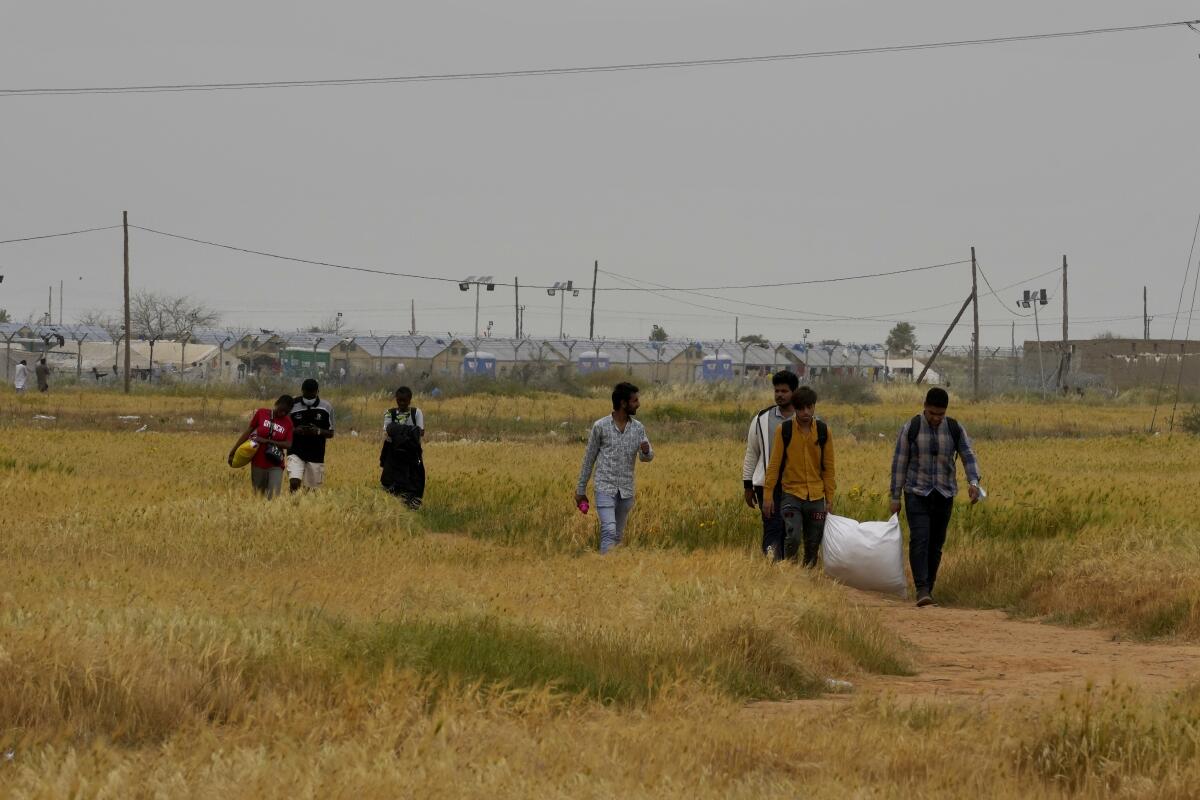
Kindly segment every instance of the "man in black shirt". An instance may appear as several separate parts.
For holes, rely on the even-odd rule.
[[[319,384],[316,380],[309,378],[302,382],[301,395],[296,401],[290,414],[294,428],[294,441],[287,458],[287,467],[291,492],[297,492],[302,485],[307,489],[316,489],[323,483],[326,440],[334,436],[334,413],[329,403],[320,399],[318,395]]]

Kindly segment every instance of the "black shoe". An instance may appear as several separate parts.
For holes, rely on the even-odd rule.
[[[934,605],[934,600],[929,592],[919,592],[916,604],[917,607],[924,607]]]

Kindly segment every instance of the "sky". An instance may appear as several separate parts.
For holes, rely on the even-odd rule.
[[[1051,301],[1038,312],[1043,337],[1062,337],[1060,262],[1068,256],[1072,339],[1105,332],[1141,336],[1142,286],[1148,286],[1153,335],[1169,335],[1200,210],[1199,34],[1173,29],[904,53],[695,68],[507,79],[249,91],[0,97],[4,192],[0,193],[0,240],[117,224],[126,209],[133,225],[299,258],[445,278],[485,275],[530,287],[568,280],[587,290],[598,260],[600,288],[658,285],[692,287],[794,282],[969,260],[972,245],[992,290],[980,279],[981,344],[990,348],[1035,338],[1034,319],[1014,303],[1024,288],[1046,289]],[[787,53],[1146,24],[1200,18],[1196,3],[1142,0],[831,2],[676,0],[441,2],[117,2],[9,4],[0,33],[0,89],[279,80],[490,71]],[[344,327],[360,332],[408,330],[413,302],[420,331],[471,335],[475,298],[452,283],[341,271],[208,247],[135,230],[130,233],[133,288],[189,296],[216,309],[224,325],[296,329],[342,313]],[[596,337],[643,338],[658,323],[673,337],[717,339],[757,333],[782,341],[882,342],[896,319],[914,323],[920,343],[935,343],[971,288],[970,265],[858,281],[697,294],[600,291],[596,298]],[[49,286],[68,323],[90,310],[117,312],[121,301],[121,231],[0,245],[0,306],[19,320],[46,312]],[[590,291],[563,298],[525,287],[525,333],[542,336],[565,335],[587,337]],[[481,293],[480,326],[501,337],[515,333],[513,288]],[[949,342],[968,344],[970,327],[960,325]]]

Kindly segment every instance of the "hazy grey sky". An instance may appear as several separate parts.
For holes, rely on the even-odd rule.
[[[1073,333],[1141,332],[1141,286],[1150,284],[1151,313],[1174,311],[1199,206],[1200,36],[1182,29],[979,48],[695,69],[464,82],[208,93],[0,98],[5,186],[0,202],[0,239],[115,223],[126,208],[135,224],[311,259],[454,277],[488,272],[505,281],[590,283],[591,266],[675,286],[802,280],[963,259],[972,244],[996,289],[1070,260]],[[2,88],[291,79],[475,71],[750,55],[1140,24],[1200,17],[1196,2],[1080,0],[1054,2],[781,2],[509,0],[505,2],[211,2],[9,3],[0,32]],[[414,297],[421,330],[470,333],[474,298],[447,284],[343,273],[210,249],[133,232],[134,287],[191,295],[219,309],[226,323],[295,327],[340,311],[357,330],[406,330]],[[955,308],[901,314],[915,308],[962,301],[970,289],[968,267],[820,288],[718,292],[721,300],[609,293],[598,296],[597,335],[645,336],[655,321],[680,337],[733,338],[734,327],[783,339],[834,337],[864,343],[882,341],[890,322],[825,320],[813,314],[910,318],[922,343],[936,340]],[[65,316],[120,304],[120,231],[0,247],[0,304],[19,317],[46,309],[47,286],[66,280]],[[1016,287],[982,303],[983,345],[1008,345]],[[522,291],[528,333],[557,335],[558,303],[542,291]],[[499,336],[514,332],[512,291],[484,295],[483,324],[494,319]],[[587,336],[587,293],[567,300],[567,333]],[[1030,282],[1054,293],[1042,334],[1061,336],[1057,276]],[[796,309],[794,314],[739,304],[737,300]],[[1033,338],[1032,320],[1020,319],[1017,336]],[[1171,320],[1161,317],[1153,333],[1167,335]]]

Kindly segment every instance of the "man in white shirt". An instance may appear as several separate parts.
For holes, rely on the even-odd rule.
[[[789,370],[781,370],[772,377],[775,405],[757,413],[751,422],[748,433],[742,474],[745,502],[751,508],[762,509],[766,468],[770,460],[770,448],[776,432],[783,423],[794,416],[793,393],[799,386],[799,377]],[[781,509],[781,490],[777,489],[771,516],[761,514],[763,530],[762,547],[763,554],[776,561],[795,556],[787,553],[785,548],[786,532]]]
[[[26,360],[21,360],[16,366],[14,378],[14,388],[19,393],[24,393],[26,386],[28,373],[28,369]]]

